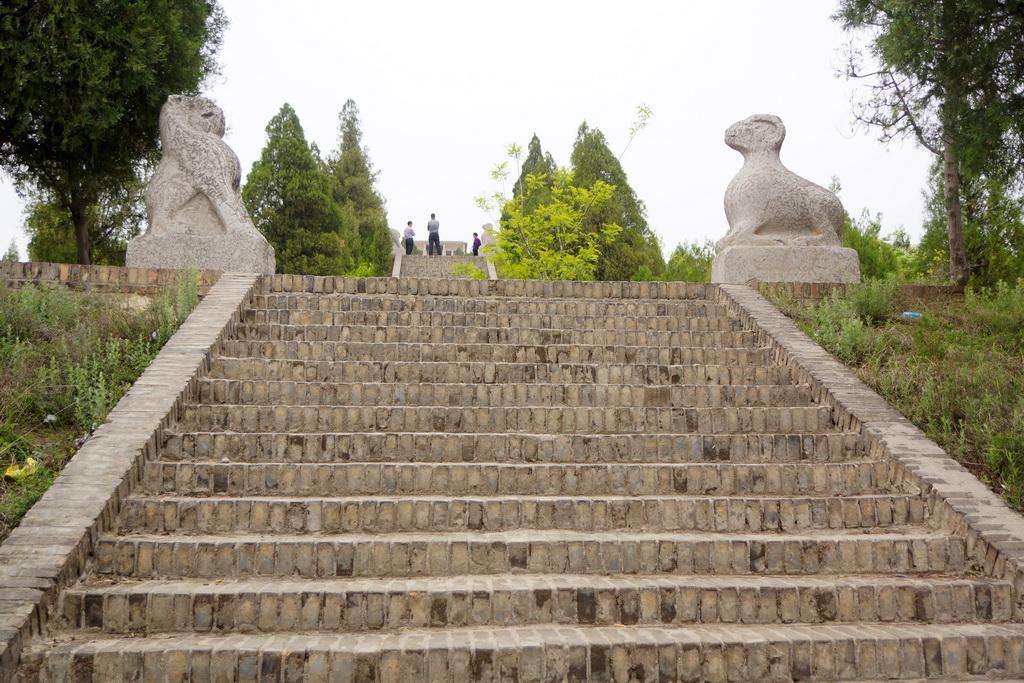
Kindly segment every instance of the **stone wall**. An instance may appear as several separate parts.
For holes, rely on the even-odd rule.
[[[844,294],[850,287],[858,286],[842,283],[795,283],[778,282],[774,283],[757,283],[757,289],[763,296],[770,297],[778,294],[782,294],[801,301],[816,302],[829,297],[834,290]],[[902,302],[915,302],[941,300],[962,296],[964,291],[963,287],[954,285],[908,284],[900,285],[900,296]]]
[[[0,262],[0,284],[10,287],[16,287],[28,284],[58,284],[77,289],[102,293],[147,296],[152,296],[168,286],[176,283],[181,270],[165,269],[131,268],[118,266],[107,266],[36,262]],[[221,275],[219,271],[200,271],[200,294],[205,295]]]

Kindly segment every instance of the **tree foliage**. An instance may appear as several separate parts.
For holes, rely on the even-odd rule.
[[[242,194],[244,203],[256,226],[276,249],[277,272],[316,275],[342,275],[355,265],[351,248],[356,239],[357,217],[353,208],[340,206],[334,199],[334,184],[325,164],[307,141],[295,110],[286,103],[265,128],[268,138],[260,158],[253,166],[247,178]]]
[[[368,150],[362,144],[362,135],[358,108],[355,102],[349,98],[344,105],[339,115],[340,138],[338,147],[326,163],[333,182],[332,193],[335,202],[340,205],[345,213],[355,217],[357,239],[352,245],[351,259],[361,268],[360,272],[375,275],[389,274],[392,260],[392,242],[388,227],[384,200],[374,186],[378,175],[369,158]]]
[[[623,229],[615,223],[608,223],[595,227],[585,224],[589,211],[604,212],[614,200],[615,188],[599,179],[589,187],[581,187],[570,171],[559,169],[550,180],[542,175],[527,175],[523,197],[510,199],[503,207],[503,222],[490,253],[502,277],[529,279],[594,280],[602,251],[615,241]],[[548,201],[535,203],[531,201],[533,194],[541,192],[548,194]]]
[[[965,175],[961,188],[963,200],[964,228],[968,272],[971,284],[980,287],[990,287],[1001,281],[1011,284],[1024,277],[1024,197],[1000,177]],[[941,273],[944,262],[948,259],[948,243],[944,238],[946,225],[943,207],[944,177],[937,163],[932,169],[929,185],[925,192],[926,206],[925,231],[917,251],[920,271],[927,274]]]
[[[152,158],[158,145],[158,114],[170,93],[193,93],[213,70],[225,22],[218,0],[4,0],[0,5],[0,161],[1,166],[23,191],[40,190],[67,214],[75,233],[77,257],[80,263],[89,263],[96,203],[136,177],[140,164]]]
[[[571,155],[571,164],[575,183],[581,187],[589,187],[599,181],[615,187],[612,198],[599,209],[593,208],[584,214],[585,225],[588,230],[599,231],[604,224],[616,224],[622,228],[616,240],[603,249],[598,262],[597,278],[603,280],[631,280],[643,266],[654,276],[661,275],[665,267],[658,239],[647,223],[645,206],[630,186],[625,172],[618,158],[610,149],[602,132],[595,128],[590,128],[585,122],[580,126]]]
[[[883,142],[908,135],[943,162],[944,212],[948,238],[949,274],[954,281],[965,282],[969,275],[963,220],[961,176],[1000,175],[1019,176],[1024,114],[1024,5],[1020,0],[937,0],[930,2],[903,0],[842,0],[836,18],[847,29],[866,35],[870,66],[865,68],[863,55],[852,49],[846,74],[871,81],[869,94],[856,111],[857,120],[880,129]]]
[[[102,193],[95,204],[88,208],[88,219],[91,229],[89,234],[91,262],[100,265],[124,265],[127,242],[142,231],[146,218],[144,200],[144,183],[136,177],[110,191]],[[29,238],[28,250],[30,259],[34,261],[62,263],[74,263],[77,258],[76,242],[74,236],[74,226],[67,211],[51,196],[42,192],[33,192],[25,211],[24,229]]]
[[[521,198],[526,194],[526,180],[529,175],[542,176],[550,183],[553,179],[557,170],[557,165],[550,153],[544,153],[538,136],[534,133],[527,147],[527,155],[521,166],[520,174],[513,188],[513,196]],[[537,202],[546,200],[547,193],[538,188],[531,196],[531,201]]]
[[[7,250],[0,259],[5,262],[18,262],[20,257],[18,248],[15,240],[12,240]]]

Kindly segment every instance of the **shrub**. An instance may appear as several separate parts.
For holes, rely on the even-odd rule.
[[[478,267],[471,263],[457,263],[452,266],[451,271],[452,275],[456,277],[470,278],[477,280],[484,280],[488,279],[488,275]]]

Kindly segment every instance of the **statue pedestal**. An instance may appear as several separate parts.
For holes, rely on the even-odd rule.
[[[762,282],[841,283],[860,282],[859,257],[854,249],[837,246],[767,246],[735,245],[727,247],[717,254],[713,261],[711,282],[718,284],[744,284],[751,280]]]
[[[153,235],[148,232],[131,240],[127,245],[126,263],[128,267],[179,269],[217,270],[228,272],[247,272],[272,275],[275,271],[275,253],[273,247],[260,235],[229,234],[219,235],[201,235],[185,233]]]

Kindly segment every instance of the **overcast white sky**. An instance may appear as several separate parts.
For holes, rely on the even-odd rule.
[[[335,145],[337,111],[350,96],[360,105],[364,134],[394,228],[411,219],[421,228],[431,211],[438,213],[444,239],[464,239],[490,218],[472,200],[493,187],[488,175],[509,142],[525,145],[534,131],[560,163],[566,163],[580,121],[602,128],[616,153],[623,147],[638,104],[650,105],[655,115],[622,160],[632,185],[647,205],[649,221],[669,253],[679,241],[721,237],[727,228],[722,207],[723,192],[742,159],[721,142],[724,130],[735,121],[757,112],[781,115],[789,131],[782,158],[791,169],[825,186],[834,174],[843,182],[842,198],[849,212],[883,212],[886,227],[904,226],[912,236],[919,236],[928,154],[910,144],[883,146],[872,133],[852,129],[850,107],[851,85],[834,77],[847,38],[829,17],[836,4],[830,0],[731,0],[606,2],[602,0],[520,0],[514,4],[473,1],[418,2],[389,0],[355,3],[320,0],[222,0],[231,22],[220,57],[224,71],[206,89],[227,113],[228,139],[247,172],[265,142],[265,125],[285,101],[295,106],[309,138],[326,151]],[[5,178],[0,181],[0,251],[16,236],[25,258],[22,204]]]

